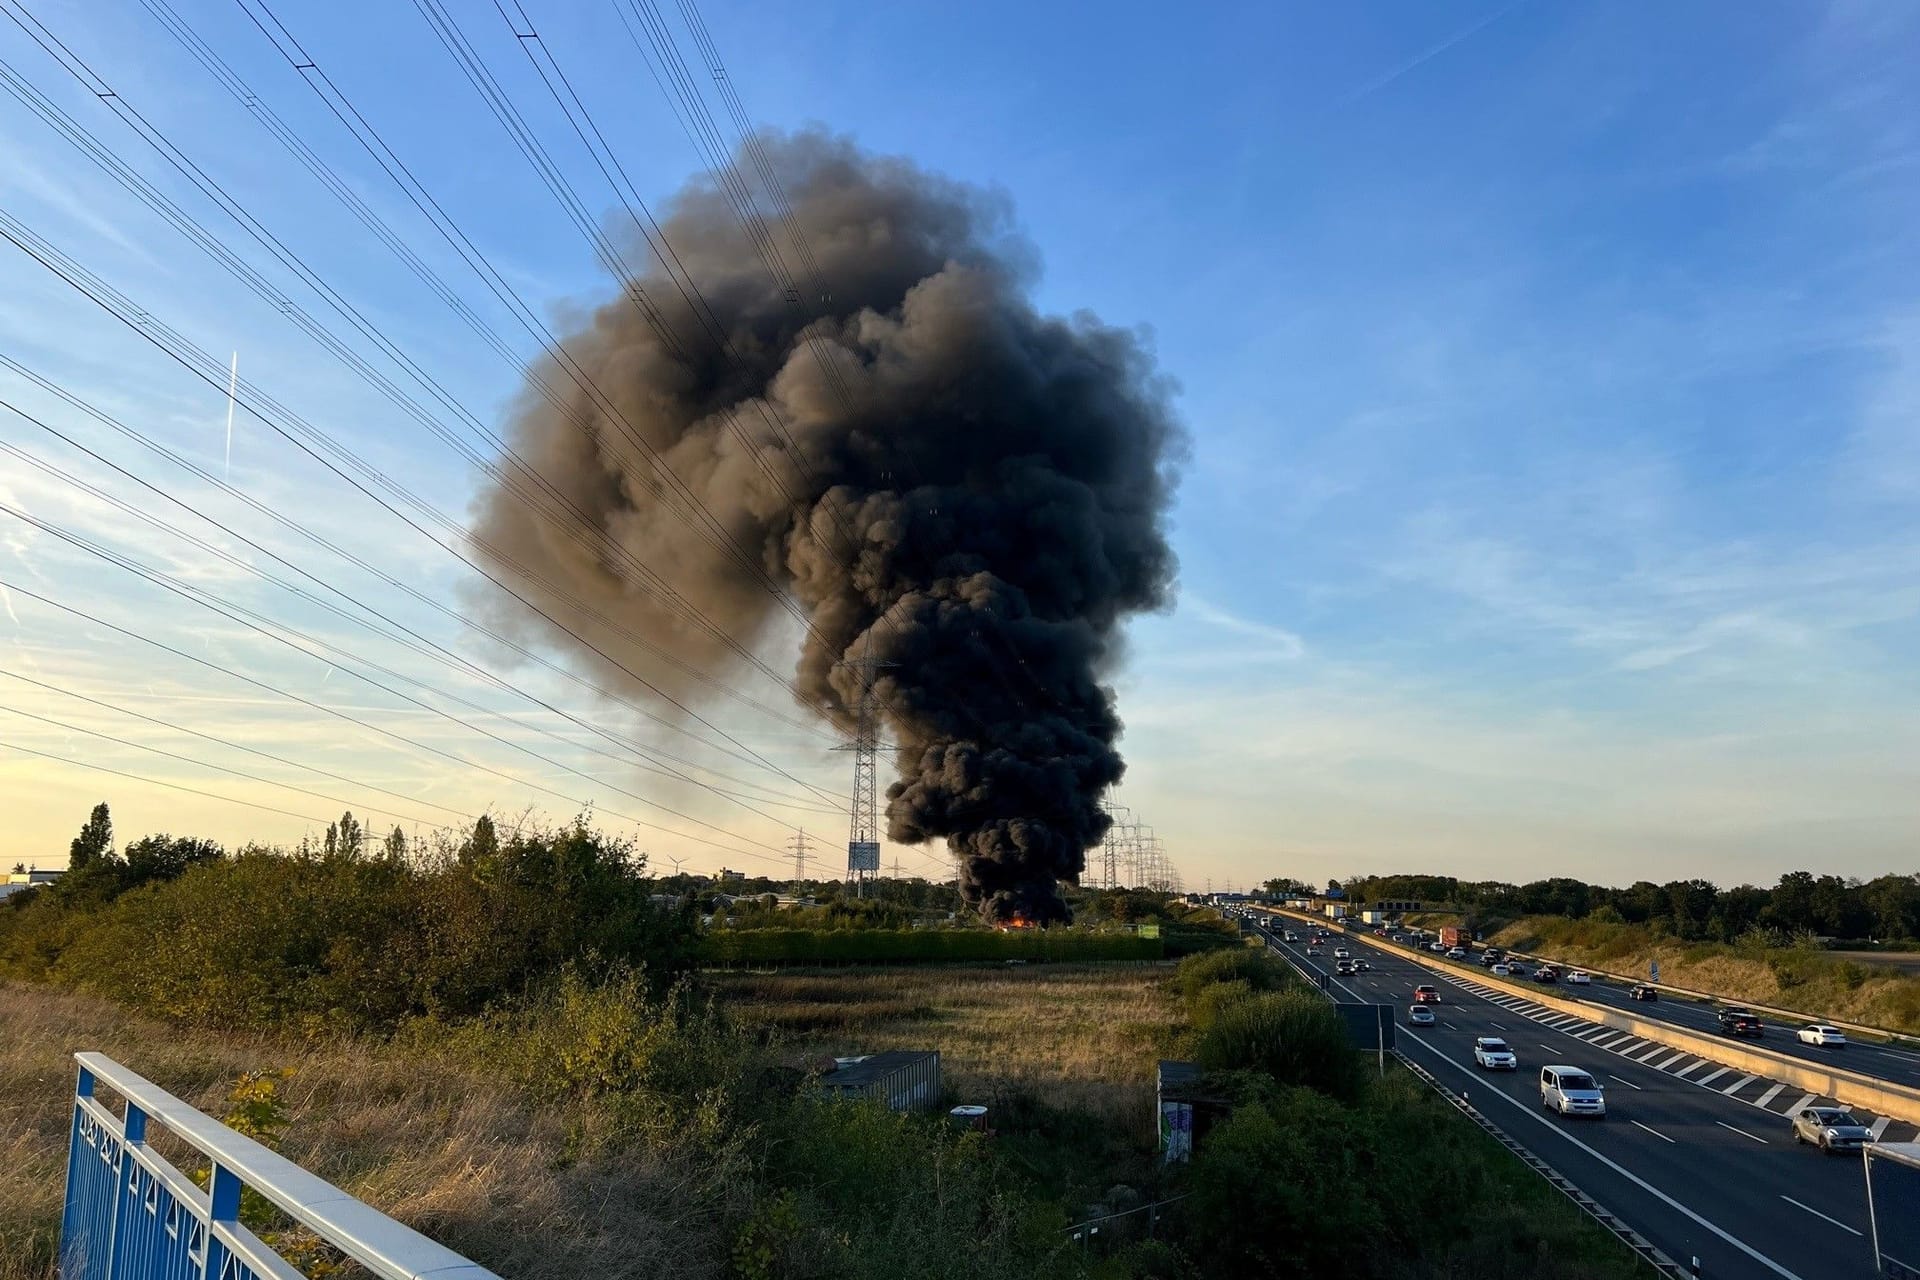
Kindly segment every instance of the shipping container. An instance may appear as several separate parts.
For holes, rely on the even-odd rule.
[[[892,1111],[921,1111],[933,1109],[941,1098],[940,1056],[938,1051],[912,1051],[900,1050],[862,1056],[836,1059],[836,1069],[822,1077],[819,1087],[824,1094],[839,1098],[861,1098],[879,1101]]]
[[[1440,940],[1443,945],[1449,948],[1456,947],[1466,947],[1468,943],[1468,932],[1463,928],[1448,926],[1440,929]]]

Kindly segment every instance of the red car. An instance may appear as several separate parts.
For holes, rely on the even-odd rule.
[[[1441,996],[1433,985],[1418,985],[1414,990],[1413,997],[1414,1003],[1441,1003]]]

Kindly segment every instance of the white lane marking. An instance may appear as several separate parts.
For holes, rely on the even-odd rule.
[[[1508,1029],[1502,1024],[1496,1022],[1489,1024],[1496,1029],[1503,1030]]]
[[[1528,1105],[1495,1089],[1488,1095],[1510,1105],[1530,1121],[1539,1125],[1672,1208],[1784,1280],[1804,1280],[1800,1276],[1761,1253],[1743,1240],[1730,1233],[1540,1114]],[[1475,1071],[1447,1056],[1441,1049],[1420,1040],[1409,1041],[1460,1073],[1476,1080],[1481,1079]]]
[[[1449,1028],[1449,1029],[1458,1030],[1457,1026],[1456,1026],[1450,1022],[1446,1022],[1443,1024]]]
[[[1544,1043],[1539,1043],[1539,1047],[1550,1054],[1556,1051],[1550,1046]]]
[[[1752,1075],[1745,1075],[1732,1084],[1724,1087],[1720,1091],[1725,1095],[1731,1096],[1744,1086],[1754,1081],[1756,1077]]]
[[[1698,1079],[1695,1083],[1702,1086],[1708,1085],[1714,1080],[1728,1073],[1730,1068],[1724,1067],[1720,1067],[1709,1074]]]
[[[1668,1047],[1661,1044],[1656,1044],[1644,1053],[1637,1054],[1633,1059],[1637,1062],[1646,1062],[1662,1053]]]
[[[1616,1033],[1608,1039],[1597,1042],[1600,1048],[1609,1048],[1633,1037],[1625,1033]]]
[[[1891,1116],[1881,1116],[1869,1126],[1870,1135],[1873,1141],[1878,1142],[1890,1124]]]
[[[1684,1078],[1707,1064],[1706,1059],[1695,1059],[1694,1061],[1672,1072],[1678,1078]]]
[[[1677,1144],[1677,1140],[1659,1132],[1638,1121],[1629,1121],[1634,1125],[1655,1136],[1672,1144]]]
[[[1780,1094],[1784,1091],[1786,1086],[1781,1083],[1775,1083],[1755,1101],[1755,1105],[1765,1109]]]
[[[1783,1194],[1780,1198],[1791,1204],[1804,1210],[1809,1213],[1845,1230],[1858,1237],[1864,1237],[1864,1233],[1849,1225],[1819,1211],[1789,1196]]]
[[[1884,1046],[1879,1046],[1877,1051],[1892,1056],[1920,1063],[1920,1057],[1910,1053]]]
[[[1770,1144],[1767,1140],[1738,1127],[1716,1120],[1715,1123],[1721,1127],[1742,1135],[1764,1145]]]
[[[1683,1051],[1677,1051],[1653,1065],[1657,1068],[1655,1069],[1665,1070],[1680,1059],[1688,1055]]]
[[[1631,1081],[1609,1073],[1609,1078],[1613,1079],[1619,1083],[1635,1089],[1638,1091],[1644,1091],[1643,1087],[1636,1084]]]
[[[1786,1114],[1793,1115],[1797,1113],[1815,1102],[1819,1095],[1808,1093],[1787,1109]]]

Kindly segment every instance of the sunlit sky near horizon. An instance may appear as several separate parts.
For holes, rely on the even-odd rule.
[[[1508,879],[1770,881],[1797,867],[1865,876],[1920,868],[1920,8],[1899,2],[1659,7],[1582,3],[1138,6],[985,5],[708,4],[701,9],[746,108],[767,127],[822,126],[1009,198],[1043,265],[1039,305],[1149,329],[1192,439],[1172,528],[1182,567],[1178,608],[1134,623],[1118,687],[1130,773],[1117,798],[1157,830],[1189,887],[1401,870]],[[848,759],[765,677],[726,676],[750,700],[703,707],[713,726],[651,723],[546,667],[511,664],[434,605],[459,606],[466,569],[242,410],[227,461],[227,368],[458,522],[478,489],[475,471],[57,133],[22,98],[40,95],[337,333],[352,329],[14,22],[0,20],[0,228],[45,243],[209,356],[199,378],[11,242],[0,250],[0,686],[0,861],[58,865],[92,802],[110,800],[122,839],[157,830],[286,843],[351,807],[381,831],[535,808],[557,820],[587,805],[666,864],[778,872],[793,828],[843,849]],[[445,387],[476,423],[497,427],[520,382],[159,21],[170,11],[477,311],[506,330],[505,312],[247,15],[258,0],[35,0],[25,7],[117,94]],[[608,278],[413,5],[288,0],[272,13],[498,269],[557,328],[609,294]],[[664,201],[701,163],[609,0],[521,0],[648,201]],[[618,206],[493,5],[447,6],[598,218]],[[389,668],[275,641],[180,594],[199,588]],[[483,670],[422,657],[348,620],[364,601]],[[192,475],[18,372],[26,368],[232,485]],[[53,528],[174,578],[170,591],[63,540]],[[887,847],[908,872],[943,872],[945,851]],[[651,772],[581,722],[662,751]],[[767,662],[790,667],[794,635],[769,637]],[[247,498],[374,567],[351,565]],[[379,687],[428,681],[419,706]],[[567,716],[490,682],[499,673]],[[125,508],[207,540],[187,544]],[[90,765],[216,794],[172,791]]]

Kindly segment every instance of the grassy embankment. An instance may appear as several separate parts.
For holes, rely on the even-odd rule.
[[[543,1015],[539,1025],[420,1026],[390,1038],[219,1033],[150,1020],[96,998],[15,982],[0,989],[0,1205],[0,1280],[51,1280],[51,1244],[58,1227],[73,1049],[98,1048],[216,1116],[224,1114],[235,1079],[245,1072],[286,1067],[284,1154],[510,1278],[810,1275],[792,1240],[763,1261],[740,1256],[757,1223],[787,1221],[772,1205],[821,1176],[821,1168],[767,1168],[754,1145],[816,1141],[861,1155],[865,1140],[889,1142],[887,1124],[866,1135],[808,1131],[808,1115],[663,1115],[634,1099],[636,1087],[554,1089],[544,1058],[567,1064],[572,1077],[637,1074],[622,1054],[593,1058],[604,1032],[622,1033],[583,990],[573,1016]],[[1008,1229],[1049,1233],[1025,1244],[1003,1239],[1003,1265],[1025,1249],[1043,1274],[1077,1274],[1081,1263],[1050,1232],[1113,1183],[1152,1172],[1151,1065],[1179,1026],[1163,968],[996,967],[731,976],[721,984],[720,1007],[750,1033],[713,1046],[722,1059],[750,1053],[763,1069],[753,1088],[786,1097],[800,1084],[794,1066],[833,1050],[940,1047],[949,1091],[994,1107],[1001,1193],[1025,1197],[1036,1207]],[[881,1195],[911,1214],[925,1155],[902,1143],[901,1160],[922,1156],[910,1170],[880,1168]],[[887,1240],[895,1225],[870,1226],[873,1266],[928,1264],[913,1240]],[[681,1071],[710,1070],[716,1093],[744,1073],[740,1061],[682,1061]],[[745,1096],[715,1099],[716,1112],[756,1105]],[[1000,1274],[982,1258],[971,1274]]]
[[[1621,974],[1644,974],[1657,959],[1663,983],[1725,997],[1912,1034],[1920,1034],[1920,978],[1836,953],[1797,947],[1756,947],[1719,943],[1691,943],[1657,936],[1643,926],[1553,917],[1529,917],[1503,928],[1491,937],[1496,944]]]

